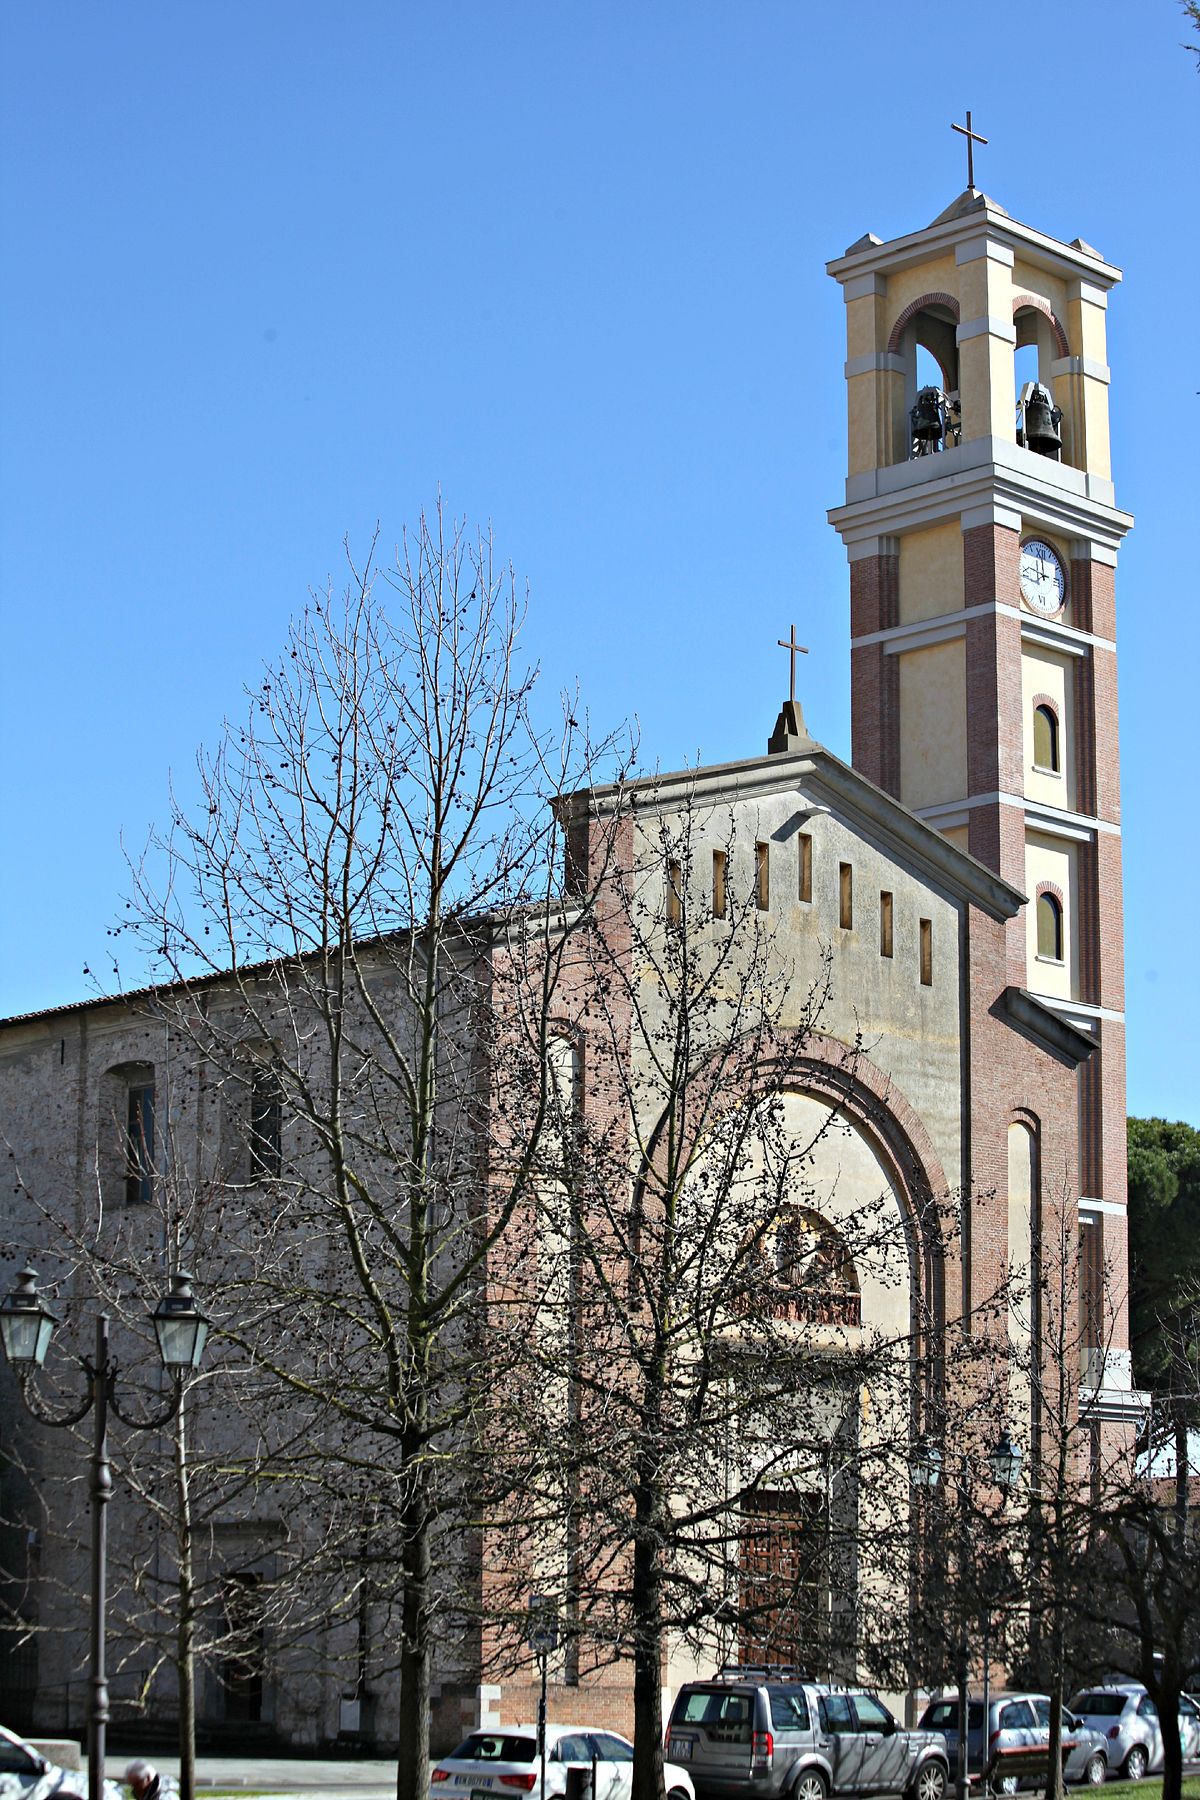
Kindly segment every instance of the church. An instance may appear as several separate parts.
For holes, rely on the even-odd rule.
[[[577,872],[614,840],[647,917],[717,946],[744,900],[775,974],[789,970],[772,1032],[788,1073],[777,1094],[776,1127],[807,1150],[802,1185],[773,1225],[782,1269],[803,1253],[824,1272],[819,1305],[793,1312],[801,1327],[902,1337],[915,1319],[968,1319],[1013,1273],[1034,1270],[1050,1219],[1066,1217],[1078,1252],[1079,1405],[1097,1448],[1127,1440],[1143,1413],[1132,1384],[1126,1320],[1124,1016],[1115,588],[1117,553],[1132,519],[1115,505],[1109,454],[1105,312],[1121,273],[1080,238],[1066,245],[1016,220],[972,184],[929,225],[886,243],[867,233],[827,266],[845,299],[848,454],[844,497],[828,514],[848,553],[852,744],[849,763],[810,738],[797,690],[793,628],[791,689],[762,753],[560,801]],[[163,1053],[151,1024],[122,1002],[97,1000],[0,1025],[4,1128],[22,1166],[55,1165],[86,1195],[119,1080],[146,1130]],[[325,1743],[363,1727],[332,1680],[298,1698],[279,1676],[211,1683],[201,1701],[201,1723],[270,1725],[278,1742]],[[65,1622],[58,1642],[34,1636],[0,1674],[0,1716],[61,1729],[68,1668],[83,1651]],[[446,1685],[439,1744],[462,1728],[532,1716],[537,1698],[527,1674],[498,1678],[484,1650],[472,1682]],[[584,1677],[568,1655],[552,1664],[551,1711],[626,1726],[630,1699],[624,1676]],[[32,1549],[7,1533],[5,1583],[23,1619],[53,1618],[56,1607]],[[865,1195],[883,1202],[900,1247],[890,1267],[847,1253],[846,1222]],[[1035,1406],[1014,1387],[1006,1423],[1027,1456],[1037,1457]],[[735,1621],[713,1653],[775,1655],[780,1642]],[[710,1669],[682,1639],[669,1650],[665,1687]],[[20,1256],[36,1256],[35,1224],[15,1203],[7,1235]],[[588,1057],[570,1076],[580,1115],[612,1103],[592,1090]],[[752,1091],[746,1064],[718,1098],[731,1115]],[[639,982],[637,931],[623,947],[631,989]],[[387,1744],[389,1707],[378,1705],[374,1742]],[[14,1432],[14,1394],[6,1382],[2,1430]],[[1037,1335],[1036,1307],[1010,1329]],[[923,1428],[916,1401],[904,1431],[915,1440]],[[775,1553],[790,1553],[777,1519]]]

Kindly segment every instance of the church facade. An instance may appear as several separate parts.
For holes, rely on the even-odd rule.
[[[853,756],[846,763],[811,738],[793,689],[763,755],[564,800],[577,871],[614,840],[649,934],[684,927],[712,954],[746,902],[783,998],[773,1024],[790,1060],[776,1110],[781,1129],[806,1150],[800,1188],[779,1215],[826,1272],[819,1303],[797,1322],[847,1346],[871,1331],[901,1341],[920,1321],[961,1322],[1036,1265],[1052,1219],[1078,1244],[1078,1401],[1100,1446],[1127,1438],[1142,1409],[1132,1388],[1125,1316],[1125,1124],[1120,830],[1114,570],[1129,517],[1115,506],[1109,462],[1104,309],[1120,273],[1079,239],[1067,246],[1017,222],[971,187],[928,227],[887,243],[868,235],[828,266],[845,293],[849,461],[844,499],[829,515],[849,555]],[[86,1210],[114,1116],[150,1117],[173,1052],[153,1019],[122,1003],[94,1002],[0,1026],[6,1134],[24,1171],[51,1170]],[[43,1730],[68,1724],[70,1670],[82,1651],[30,1549],[7,1535],[7,1583],[27,1618],[60,1619],[59,1640],[9,1664],[9,1700]],[[260,1721],[293,1742],[328,1742],[349,1726],[336,1683],[309,1678],[256,1694]],[[484,1641],[476,1679],[447,1693],[441,1742],[462,1726],[533,1716],[536,1698],[527,1675],[497,1675]],[[620,1671],[582,1679],[566,1660],[555,1665],[550,1706],[558,1715],[628,1723],[629,1683]],[[709,1645],[672,1644],[664,1684],[707,1672],[711,1656],[778,1653],[779,1641],[727,1618]],[[867,1198],[893,1221],[891,1260],[845,1254],[849,1220]],[[1036,1455],[1036,1408],[1027,1385],[1010,1389],[1007,1426]],[[20,1256],[36,1255],[37,1220],[16,1201],[6,1235]],[[915,1443],[927,1424],[916,1390],[886,1427]],[[201,1699],[215,1725],[248,1696],[225,1680]],[[583,1114],[613,1102],[593,1091],[585,1052],[574,1099]],[[1010,1333],[1037,1336],[1036,1306],[1027,1300]],[[623,947],[631,993],[639,984],[636,932]],[[720,1105],[733,1114],[751,1090],[731,1084]],[[884,1426],[858,1407],[860,1443]],[[379,1704],[375,1739],[387,1743],[387,1706]],[[655,1081],[634,1074],[651,1109]],[[14,1430],[10,1390],[2,1429]]]

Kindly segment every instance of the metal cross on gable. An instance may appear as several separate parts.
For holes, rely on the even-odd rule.
[[[988,139],[980,134],[974,132],[972,128],[972,114],[970,108],[966,112],[966,126],[952,122],[952,129],[967,137],[968,189],[974,193],[975,189],[973,166],[973,149],[975,141],[987,145]]]
[[[791,702],[795,702],[795,688],[796,658],[797,654],[808,654],[807,647],[799,645],[795,636],[795,627],[793,623],[790,627],[790,640],[777,640],[778,646],[787,649],[790,653],[790,688],[789,697]]]

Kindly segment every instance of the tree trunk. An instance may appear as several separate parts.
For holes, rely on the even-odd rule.
[[[195,1800],[195,1589],[184,1403],[182,1399],[174,1430],[174,1452],[177,1523],[178,1602],[177,1653],[179,1783],[180,1800]]]
[[[656,1534],[657,1496],[652,1487],[643,1486],[638,1493],[633,1559],[632,1606],[634,1625],[634,1759],[632,1775],[632,1800],[663,1800],[665,1788],[663,1762],[661,1595]]]
[[[426,1800],[429,1784],[430,1703],[432,1646],[429,1613],[431,1561],[431,1523],[424,1482],[414,1455],[411,1460],[413,1491],[403,1510],[403,1571],[404,1587],[400,1665],[399,1748],[397,1775],[397,1800]]]
[[[1055,1649],[1051,1681],[1046,1800],[1064,1800],[1062,1741],[1064,1676],[1062,1654],[1062,1633],[1058,1616],[1059,1608],[1055,1605],[1054,1641]]]
[[[1189,1505],[1188,1488],[1189,1460],[1187,1409],[1184,1400],[1176,1398],[1173,1403],[1173,1428],[1175,1452],[1174,1519],[1174,1534],[1176,1551],[1182,1551],[1186,1540]]]
[[[1065,1789],[1061,1748],[1063,1731],[1065,1608],[1065,1540],[1064,1499],[1066,1472],[1060,1446],[1053,1514],[1051,1641],[1051,1677],[1047,1788],[1047,1800],[1064,1800]]]
[[[1163,1775],[1162,1800],[1181,1800],[1183,1775],[1182,1766],[1182,1749],[1178,1724],[1178,1681],[1170,1693],[1161,1693],[1158,1698],[1160,1731],[1163,1745]]]

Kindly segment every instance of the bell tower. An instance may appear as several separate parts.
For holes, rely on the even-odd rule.
[[[867,234],[826,267],[842,287],[846,306],[849,465],[845,501],[828,515],[846,545],[851,570],[852,754],[856,768],[1027,895],[1027,905],[1007,929],[1005,978],[1088,1035],[1096,1047],[1079,1072],[1079,1193],[1084,1220],[1114,1215],[1104,1245],[1111,1262],[1124,1263],[1125,1109],[1121,870],[1114,579],[1119,544],[1133,520],[1115,506],[1109,455],[1105,306],[1121,273],[1079,238],[1067,245],[1010,218],[999,204],[970,187],[927,228],[888,242]]]

